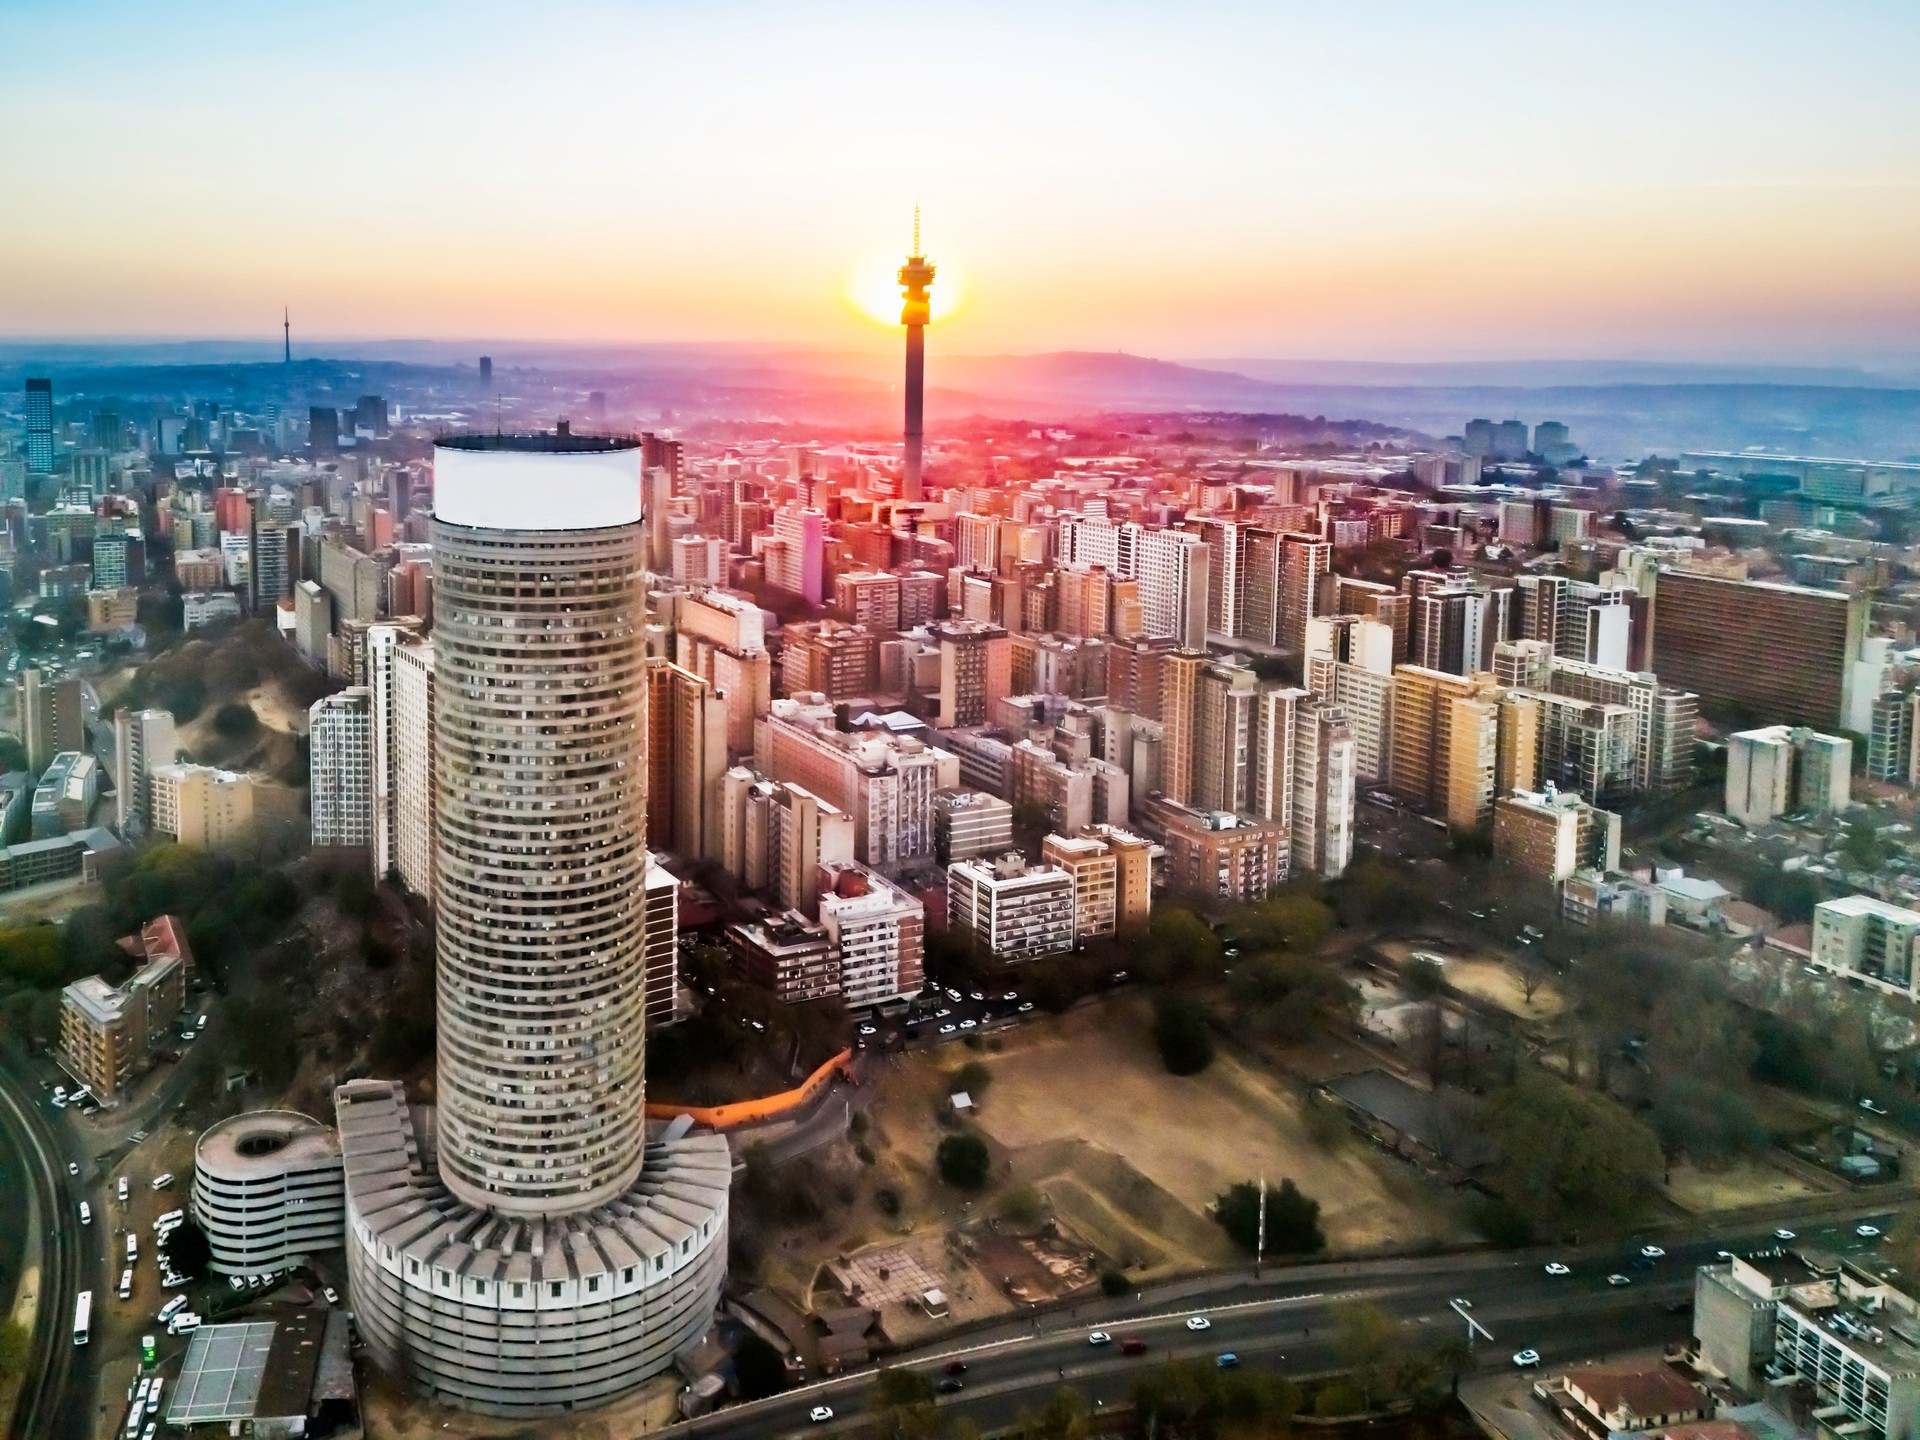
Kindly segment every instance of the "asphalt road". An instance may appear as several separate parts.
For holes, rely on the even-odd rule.
[[[1724,1250],[1749,1251],[1778,1243],[1769,1229],[1671,1243],[1661,1259],[1643,1260],[1635,1242],[1588,1249],[1295,1266],[1253,1281],[1250,1272],[1178,1282],[1122,1301],[1091,1301],[1073,1312],[1014,1322],[891,1358],[939,1380],[950,1360],[965,1364],[961,1390],[939,1402],[987,1429],[1012,1423],[1022,1409],[1036,1410],[1064,1383],[1100,1403],[1123,1403],[1135,1372],[1173,1358],[1213,1361],[1225,1351],[1242,1365],[1304,1376],[1338,1368],[1332,1339],[1340,1306],[1365,1297],[1415,1330],[1437,1338],[1451,1328],[1466,1330],[1449,1301],[1463,1298],[1494,1340],[1478,1342],[1483,1365],[1507,1366],[1520,1349],[1537,1349],[1546,1368],[1603,1353],[1683,1339],[1689,1332],[1694,1271]],[[770,1434],[832,1434],[859,1430],[871,1368],[748,1405],[731,1407],[677,1429],[701,1440],[742,1440]],[[1863,1220],[1886,1231],[1890,1215],[1865,1212],[1795,1227],[1798,1241],[1859,1252],[1876,1244],[1853,1233]],[[1119,1342],[1130,1335],[1146,1342],[1144,1355],[1124,1356]],[[836,1411],[831,1423],[813,1424],[807,1414],[821,1404]],[[1554,1278],[1543,1267],[1555,1258],[1574,1273]],[[1087,1338],[1096,1328],[1112,1336],[1113,1344],[1095,1347]],[[1188,1328],[1195,1314],[1209,1321],[1204,1331]],[[1630,1278],[1625,1286],[1608,1284],[1613,1273]]]
[[[29,1178],[42,1230],[40,1312],[31,1344],[28,1377],[16,1415],[15,1434],[26,1440],[85,1440],[91,1389],[90,1353],[71,1344],[71,1326],[77,1294],[83,1289],[94,1289],[96,1309],[105,1302],[103,1254],[109,1226],[100,1195],[87,1196],[87,1167],[74,1139],[39,1110],[40,1093],[34,1081],[23,1079],[11,1063],[0,1061],[0,1126]],[[91,1198],[95,1221],[86,1227],[78,1224],[77,1203]],[[69,1162],[82,1165],[81,1177],[68,1177]]]

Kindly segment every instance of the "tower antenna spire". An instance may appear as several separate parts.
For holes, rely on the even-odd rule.
[[[917,256],[921,255],[921,216],[919,203],[915,203],[914,210],[912,255]]]
[[[291,359],[290,346],[290,307],[283,306],[283,357],[284,363],[290,364]]]

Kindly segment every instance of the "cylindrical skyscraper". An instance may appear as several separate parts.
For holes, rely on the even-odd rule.
[[[929,288],[935,277],[935,268],[920,254],[919,215],[916,207],[913,253],[898,272],[898,282],[903,288],[902,324],[907,328],[902,499],[915,504],[923,499],[922,478],[923,407],[924,389],[924,329],[930,318]]]
[[[334,1094],[346,1180],[349,1278],[358,1329],[377,1360],[425,1398],[501,1415],[548,1415],[614,1399],[670,1365],[675,1352],[710,1326],[724,1275],[730,1155],[723,1136],[687,1134],[690,1121],[649,1131],[644,1113],[646,782],[641,446],[633,440],[560,434],[454,437],[436,446],[434,488],[435,621],[433,654],[438,1056],[436,1108],[415,1111],[397,1081],[351,1080]]]
[[[645,785],[643,543],[638,442],[600,436],[471,436],[441,442],[436,453],[434,525],[438,788],[438,1089],[442,1176],[449,1189],[473,1205],[517,1214],[589,1207],[622,1192],[640,1170],[643,1130]]]

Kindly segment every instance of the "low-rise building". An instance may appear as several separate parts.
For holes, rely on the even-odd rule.
[[[151,829],[189,848],[218,849],[241,837],[253,823],[253,783],[249,775],[191,763],[175,763],[153,767],[148,774],[152,809]]]
[[[1636,1432],[1710,1419],[1715,1406],[1704,1388],[1680,1374],[1663,1361],[1655,1360],[1636,1365],[1584,1366],[1568,1371],[1565,1380],[1568,1396],[1608,1433]]]
[[[822,868],[827,887],[819,900],[820,922],[827,935],[839,967],[839,989],[843,1003],[851,1008],[887,1005],[918,993],[924,984],[924,907],[920,901],[872,870],[854,863]]]
[[[1852,979],[1860,979],[1881,990],[1913,998],[1920,994],[1915,985],[1915,949],[1920,940],[1920,913],[1865,895],[1853,895],[1819,903],[1814,910],[1810,964],[1819,969]]]
[[[1165,872],[1167,888],[1182,893],[1238,900],[1261,899],[1286,882],[1291,868],[1291,828],[1284,822],[1222,812],[1201,812],[1156,797],[1145,808],[1145,823],[1161,832],[1166,855]]]
[[[727,948],[742,978],[769,991],[783,1004],[798,1004],[839,994],[839,967],[830,937],[824,927],[791,910],[764,921],[735,924],[726,930]]]
[[[1013,808],[1007,800],[980,791],[950,789],[938,792],[934,797],[933,808],[936,859],[943,865],[983,855],[1003,853],[1013,845]]]
[[[65,1068],[107,1105],[117,1101],[161,1045],[185,1005],[186,987],[191,971],[191,955],[173,917],[160,917],[135,938],[121,943],[145,957],[142,967],[122,986],[113,986],[96,974],[67,985],[62,993],[60,1055]]]

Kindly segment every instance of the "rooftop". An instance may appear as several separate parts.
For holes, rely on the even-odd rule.
[[[637,438],[621,436],[579,435],[565,432],[448,435],[435,438],[436,448],[475,452],[564,453],[600,453],[639,449],[641,443]]]

